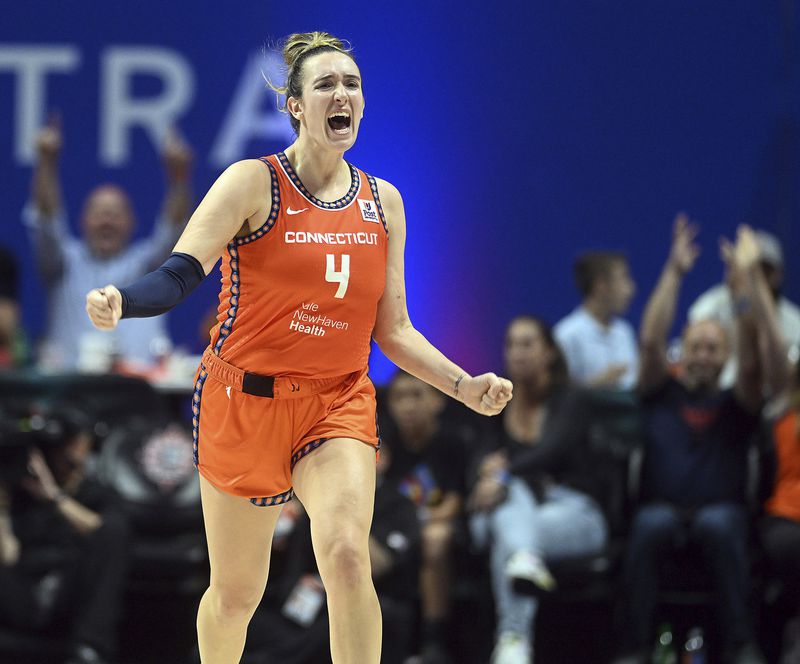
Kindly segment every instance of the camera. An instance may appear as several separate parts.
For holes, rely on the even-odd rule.
[[[81,412],[71,409],[56,409],[43,412],[0,411],[0,482],[12,486],[28,473],[28,457],[31,449],[38,448],[46,457],[73,439],[75,435],[83,431],[91,431],[91,426],[87,419]]]

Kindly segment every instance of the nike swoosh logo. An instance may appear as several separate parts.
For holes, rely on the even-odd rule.
[[[289,206],[286,210],[286,211],[288,215],[295,215],[304,212],[308,210],[308,208],[298,209],[300,210],[294,210],[290,207]]]
[[[231,388],[230,386],[226,386],[226,393],[229,399],[231,399]]]

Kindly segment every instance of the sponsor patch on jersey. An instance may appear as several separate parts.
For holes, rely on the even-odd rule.
[[[359,204],[363,220],[367,222],[380,223],[377,207],[374,201],[358,199]]]

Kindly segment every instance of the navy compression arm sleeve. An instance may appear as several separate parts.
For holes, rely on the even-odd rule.
[[[122,318],[150,317],[159,315],[173,308],[206,277],[202,267],[195,257],[184,253],[174,252],[158,269],[145,275],[126,288],[120,289],[122,300]]]

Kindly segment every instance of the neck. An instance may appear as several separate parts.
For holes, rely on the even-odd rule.
[[[590,296],[583,301],[583,306],[592,317],[602,325],[607,327],[610,323],[614,316],[613,312],[608,309],[605,305],[596,298]]]
[[[300,137],[284,152],[298,176],[309,191],[314,192],[320,192],[336,187],[338,181],[342,181],[346,178],[349,184],[350,178],[350,170],[343,158],[343,152],[337,152],[323,149],[320,145],[313,144],[311,140]]]
[[[407,446],[413,449],[417,449],[423,446],[435,433],[437,429],[437,424],[433,422],[422,424],[416,428],[400,431],[401,435]]]
[[[508,408],[515,410],[522,409],[534,409],[541,405],[549,396],[551,381],[549,374],[543,373],[528,379],[514,381],[514,398],[509,404]]]

